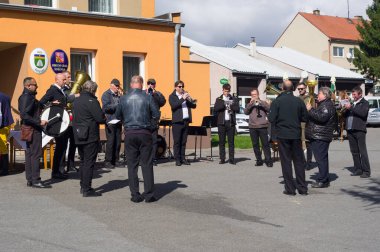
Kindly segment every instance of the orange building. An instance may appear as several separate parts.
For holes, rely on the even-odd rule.
[[[41,98],[54,80],[55,73],[50,65],[50,59],[53,53],[59,49],[66,53],[68,60],[68,69],[74,73],[78,70],[86,71],[99,86],[97,93],[98,98],[108,88],[110,82],[114,77],[122,80],[124,90],[128,89],[130,77],[136,74],[142,75],[144,79],[155,78],[157,82],[157,89],[167,97],[173,91],[175,80],[182,79],[186,84],[186,89],[194,98],[198,99],[198,107],[194,112],[194,125],[200,125],[202,117],[209,114],[210,95],[209,84],[209,64],[191,61],[186,58],[182,62],[180,56],[186,53],[180,53],[180,41],[181,29],[184,25],[180,23],[180,17],[178,13],[154,18],[154,0],[124,1],[113,1],[114,7],[110,13],[89,12],[89,6],[84,4],[91,1],[62,1],[54,0],[45,2],[51,3],[51,8],[37,6],[23,5],[32,1],[0,1],[0,73],[1,79],[0,90],[12,97],[12,107],[17,108],[17,101],[23,89],[22,80],[28,76],[34,77],[39,85],[37,98]],[[171,111],[168,103],[162,110],[163,117],[171,117]],[[126,3],[131,3],[130,13],[121,10]],[[41,67],[49,61],[46,71],[39,71],[38,67]],[[43,49],[46,54],[41,53],[37,48]],[[37,67],[37,71],[32,70],[33,64]],[[77,5],[70,8],[69,2]],[[38,57],[42,57],[42,61],[38,62]]]

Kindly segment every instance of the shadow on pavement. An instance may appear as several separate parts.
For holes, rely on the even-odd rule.
[[[163,184],[155,184],[155,197],[158,199],[160,199],[164,197],[168,194],[179,188],[187,188],[188,186],[184,184],[180,184],[183,182],[181,181],[175,180],[177,181],[170,181]]]
[[[375,179],[371,178],[366,186],[355,186],[351,189],[341,189],[341,191],[356,198],[361,200],[366,203],[368,203],[368,204],[364,206],[368,209],[365,210],[380,210],[380,179]]]
[[[108,192],[116,190],[121,189],[128,186],[129,184],[128,179],[124,179],[126,180],[117,180],[107,181],[109,182],[95,189],[95,191],[99,192],[103,194],[104,194]]]
[[[340,178],[339,177],[337,174],[333,173],[329,173],[329,178],[331,183],[332,182],[338,179],[336,178]],[[316,181],[318,177],[318,173],[315,173],[309,176],[311,177],[308,177],[312,180]]]

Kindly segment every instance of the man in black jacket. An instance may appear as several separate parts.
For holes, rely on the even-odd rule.
[[[26,77],[23,82],[24,88],[23,92],[18,101],[18,108],[20,112],[21,120],[22,125],[31,127],[33,132],[31,140],[26,142],[25,163],[25,171],[27,182],[28,187],[40,188],[44,188],[51,187],[45,185],[41,182],[40,173],[40,169],[39,165],[42,154],[42,127],[47,125],[47,121],[41,120],[40,117],[40,105],[38,101],[35,97],[37,93],[37,84],[34,78]]]
[[[158,109],[162,107],[166,104],[166,100],[162,93],[156,90],[156,83],[155,79],[149,79],[147,82],[147,87],[146,92],[147,94],[152,96],[155,103]],[[157,149],[157,141],[159,125],[159,121],[160,117],[156,120],[152,121],[153,130],[152,133],[153,148],[152,153],[153,165],[157,167],[157,159],[156,155]]]
[[[97,85],[95,82],[88,80],[82,85],[82,89],[80,97],[76,99],[73,104],[73,127],[75,142],[78,147],[82,160],[80,168],[80,178],[81,192],[84,197],[88,197],[101,196],[101,193],[97,192],[91,187],[94,168],[97,156],[100,138],[99,131],[99,124],[105,123],[106,119],[95,94],[97,89]]]
[[[66,78],[64,74],[58,73],[55,77],[55,82],[47,91],[45,95],[41,98],[40,102],[42,106],[51,104],[61,106],[65,108],[67,105],[68,100],[63,88],[65,84],[65,80]],[[55,138],[56,145],[54,153],[52,175],[52,179],[67,179],[67,175],[64,174],[64,170],[65,155],[67,147],[68,141],[68,136],[66,131],[59,136]]]
[[[352,154],[355,168],[355,170],[352,175],[355,176],[359,176],[362,178],[369,178],[371,173],[368,155],[366,145],[366,125],[369,108],[369,102],[362,97],[362,90],[359,86],[352,89],[352,96],[354,100],[354,105],[349,104],[349,103],[345,105],[346,111],[344,115],[346,118],[346,128],[348,140],[349,140],[350,150]]]
[[[283,176],[285,184],[285,190],[282,192],[287,195],[296,195],[295,191],[297,187],[299,193],[303,195],[307,195],[307,185],[305,179],[305,175],[304,162],[301,137],[301,122],[307,122],[307,112],[306,107],[303,101],[293,95],[293,85],[291,81],[287,80],[283,82],[283,91],[272,103],[268,119],[276,127],[276,131],[279,144],[279,150]],[[292,171],[292,162],[293,160],[296,177],[296,185],[294,185]]]
[[[175,90],[170,94],[169,99],[169,103],[171,107],[172,113],[172,127],[174,143],[173,150],[174,148],[174,156],[176,160],[176,166],[187,165],[191,165],[185,158],[186,145],[187,141],[189,123],[193,122],[192,121],[192,115],[191,110],[196,107],[196,102],[192,99],[188,93],[184,91],[184,82],[180,80],[175,82]]]
[[[235,164],[234,155],[234,140],[236,120],[236,113],[239,112],[239,101],[235,98],[230,95],[231,86],[228,84],[224,84],[222,88],[222,95],[216,99],[214,106],[214,110],[217,116],[217,120],[219,140],[219,150],[220,160],[219,164],[223,164],[226,162],[225,159],[226,154],[225,151],[225,146],[226,134],[228,139],[229,151],[229,164]]]
[[[105,113],[107,120],[106,129],[105,129],[107,141],[106,145],[105,166],[107,168],[113,168],[116,166],[122,166],[125,164],[119,161],[120,154],[121,140],[122,125],[121,121],[117,122],[115,112],[120,100],[120,81],[117,79],[113,79],[110,84],[110,88],[102,94],[102,98],[103,112]]]
[[[333,132],[335,128],[336,114],[335,106],[331,99],[332,94],[330,88],[326,87],[319,88],[318,97],[318,104],[317,108],[313,108],[309,102],[307,105],[307,109],[309,112],[308,117],[308,121],[306,125],[305,136],[310,141],[311,147],[318,165],[319,173],[318,177],[312,185],[313,188],[322,188],[330,186],[329,173],[329,165],[328,152],[330,143],[333,137]]]
[[[159,111],[154,102],[152,96],[148,96],[145,92],[142,91],[143,79],[141,76],[133,76],[131,80],[130,89],[128,93],[121,98],[119,106],[117,107],[116,116],[118,119],[123,120],[125,136],[125,148],[127,160],[129,185],[131,193],[131,201],[137,203],[141,202],[145,199],[147,203],[156,201],[154,194],[154,179],[152,159],[152,119],[158,120],[159,115]],[[144,192],[142,196],[139,191],[138,168],[139,164],[141,165],[144,183]]]

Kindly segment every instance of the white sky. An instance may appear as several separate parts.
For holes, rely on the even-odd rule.
[[[252,36],[256,37],[258,45],[271,47],[298,12],[311,12],[315,9],[319,9],[322,15],[326,15],[347,17],[348,13],[348,1],[350,6],[350,17],[360,15],[366,18],[366,9],[373,1],[371,0],[156,0],[156,15],[159,15],[170,12],[182,12],[182,21],[186,25],[183,29],[183,34],[188,37],[195,40],[208,45],[223,46],[231,46],[237,43],[243,43],[248,44]]]

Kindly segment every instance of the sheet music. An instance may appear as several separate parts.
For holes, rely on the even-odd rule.
[[[114,119],[110,121],[106,124],[116,124],[120,122],[120,120],[116,119]]]

